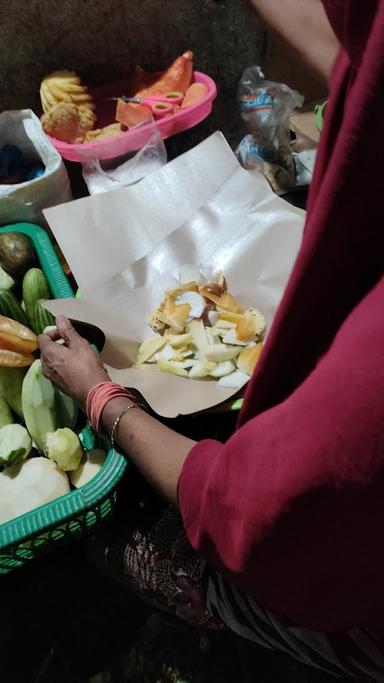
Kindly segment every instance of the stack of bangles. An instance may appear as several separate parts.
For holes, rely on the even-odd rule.
[[[115,448],[115,440],[119,424],[122,417],[130,410],[138,407],[143,408],[145,407],[138,402],[136,398],[131,392],[117,384],[110,381],[106,381],[97,384],[88,392],[86,400],[86,413],[94,429],[98,434],[102,435],[101,428],[101,421],[103,410],[109,401],[116,398],[127,398],[131,403],[117,416],[112,428],[110,438],[112,448]]]

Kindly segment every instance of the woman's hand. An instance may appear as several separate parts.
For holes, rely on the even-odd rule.
[[[41,356],[42,367],[44,375],[56,384],[65,393],[71,396],[84,411],[86,398],[88,391],[99,382],[108,381],[109,377],[97,355],[86,340],[81,337],[75,330],[68,319],[63,316],[56,318],[57,332],[39,335],[38,340]],[[64,340],[65,344],[59,344],[53,340],[61,338]]]
[[[140,470],[146,479],[172,504],[177,506],[177,486],[180,472],[186,457],[195,442],[175,432],[138,408],[129,411],[119,425],[117,437],[121,449]],[[59,332],[40,335],[38,338],[44,375],[57,384],[61,390],[73,397],[84,411],[87,393],[97,383],[110,380],[102,365],[98,356],[84,339],[77,334],[67,318],[60,316],[55,320]],[[127,398],[115,398],[106,404],[102,417],[103,433],[110,434],[116,419],[128,405]],[[53,340],[61,337],[66,345],[58,344]]]

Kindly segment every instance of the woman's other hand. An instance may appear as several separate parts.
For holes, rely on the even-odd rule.
[[[331,27],[324,8],[322,0],[248,0],[256,10],[260,18],[270,30],[279,35],[290,48],[294,50],[302,65],[310,68],[313,74],[327,84],[339,47],[338,41]]]
[[[88,342],[77,333],[67,318],[59,315],[56,320],[57,330],[50,333],[39,335],[38,340],[41,356],[42,367],[44,375],[57,385],[65,393],[71,396],[84,411],[86,398],[89,390],[99,382],[108,381],[109,377],[102,364],[99,357],[92,348]],[[66,344],[59,344],[54,341],[62,338]]]

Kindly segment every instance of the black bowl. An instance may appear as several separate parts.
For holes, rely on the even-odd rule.
[[[92,324],[79,321],[71,319],[71,323],[79,335],[85,339],[100,352],[102,351],[105,344],[105,335],[102,330],[98,327]]]

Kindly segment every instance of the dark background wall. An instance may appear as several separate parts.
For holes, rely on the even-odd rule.
[[[30,107],[39,112],[39,84],[44,75],[57,68],[68,68],[76,70],[90,87],[116,81],[129,75],[136,61],[148,70],[162,70],[177,56],[187,49],[195,51],[195,68],[209,73],[218,82],[219,94],[212,117],[205,125],[199,127],[181,146],[190,146],[214,130],[221,128],[233,146],[239,140],[240,124],[236,108],[236,87],[242,71],[245,67],[262,61],[265,40],[254,13],[245,0],[139,0],[8,0],[0,0],[0,110],[5,109]]]

